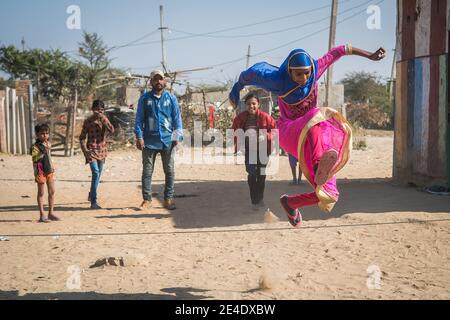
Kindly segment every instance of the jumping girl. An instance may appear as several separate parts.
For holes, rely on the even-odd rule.
[[[246,85],[253,85],[264,89],[278,95],[278,103],[280,110],[279,129],[280,145],[285,151],[298,159],[302,171],[305,177],[314,189],[314,192],[289,196],[285,194],[280,197],[281,204],[286,212],[290,223],[295,227],[301,224],[302,219],[299,208],[306,206],[317,204],[322,211],[330,212],[337,201],[339,196],[335,174],[348,162],[352,134],[350,125],[336,110],[329,108],[318,109],[317,105],[318,81],[327,68],[344,55],[358,55],[376,61],[383,59],[386,51],[381,47],[373,53],[347,45],[336,46],[318,60],[313,59],[307,52],[301,49],[293,50],[279,68],[264,62],[258,63],[241,73],[238,81],[233,87],[229,96],[231,104],[237,106],[239,102],[239,93]]]

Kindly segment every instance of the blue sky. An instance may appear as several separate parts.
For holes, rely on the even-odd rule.
[[[110,0],[19,0],[3,2],[0,14],[0,44],[21,46],[20,40],[24,37],[28,48],[56,48],[76,54],[77,42],[81,41],[82,31],[97,32],[109,46],[126,44],[154,31],[154,33],[136,43],[148,42],[152,43],[122,48],[112,52],[113,66],[131,68],[133,72],[147,74],[161,63],[160,33],[156,31],[159,26],[159,4],[164,6],[165,25],[171,30],[165,34],[167,39],[185,37],[189,34],[199,34],[234,28],[228,31],[211,34],[207,37],[203,36],[167,41],[166,46],[168,68],[172,71],[211,66],[242,58],[242,60],[199,72],[193,72],[183,78],[184,82],[217,84],[236,78],[241,71],[245,69],[247,49],[251,45],[251,54],[250,65],[263,60],[278,66],[293,48],[304,48],[314,57],[319,57],[328,50],[328,30],[320,31],[329,27],[329,21],[331,0],[317,0],[313,1],[293,0],[266,1],[246,0],[209,1],[205,0],[132,0],[128,1]],[[346,72],[363,70],[376,72],[383,77],[390,77],[395,39],[396,1],[340,0],[339,5],[336,44],[350,43],[354,46],[370,50],[383,46],[388,52],[387,58],[380,62],[375,62],[359,57],[345,57],[334,66],[334,81],[342,79]],[[365,11],[369,5],[378,4],[381,10],[381,30],[369,30],[365,24],[370,15]],[[81,30],[70,30],[65,26],[69,15],[65,10],[71,5],[78,5],[81,10]],[[236,28],[242,25],[256,24],[250,27]],[[278,18],[269,23],[258,23]]]

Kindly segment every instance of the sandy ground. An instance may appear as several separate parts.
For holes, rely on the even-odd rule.
[[[38,214],[35,199],[36,187],[33,181],[30,157],[0,155],[0,178],[2,185],[0,196],[0,235],[7,236],[10,241],[0,241],[0,299],[7,299],[248,299],[450,299],[450,197],[430,195],[405,186],[396,186],[391,182],[393,137],[378,134],[366,137],[368,149],[364,151],[354,150],[349,164],[339,173],[341,198],[331,214],[322,213],[316,206],[303,210],[304,224],[297,230],[290,226],[278,202],[279,195],[310,191],[309,185],[289,186],[290,172],[286,156],[281,158],[283,165],[279,173],[266,181],[265,205],[281,220],[273,223],[264,223],[265,210],[253,211],[250,205],[245,170],[242,165],[181,165],[176,168],[176,202],[179,209],[169,212],[161,207],[163,181],[164,177],[159,156],[154,176],[154,208],[143,212],[135,210],[141,200],[140,186],[141,156],[136,150],[110,152],[102,182],[99,187],[100,203],[106,209],[91,211],[87,200],[90,172],[81,157],[54,159],[57,170],[57,213],[64,221],[45,224],[37,224]],[[109,257],[123,258],[123,266],[105,266],[90,268],[97,260]]]

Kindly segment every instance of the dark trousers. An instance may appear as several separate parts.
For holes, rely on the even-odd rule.
[[[142,195],[144,200],[152,200],[152,177],[156,156],[159,152],[161,155],[162,162],[165,175],[165,179],[164,200],[173,199],[174,195],[174,182],[175,178],[174,163],[174,156],[175,152],[173,146],[169,148],[160,150],[156,150],[144,148],[142,152],[143,169],[142,174]]]
[[[263,200],[264,194],[266,176],[261,174],[261,166],[256,164],[246,164],[246,170],[248,174],[248,183],[250,191],[250,195],[252,204],[259,204]]]

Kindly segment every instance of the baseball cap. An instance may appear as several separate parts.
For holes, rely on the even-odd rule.
[[[159,75],[163,78],[165,78],[165,77],[164,73],[160,70],[155,70],[151,72],[150,77],[152,79],[155,77],[153,76]]]

